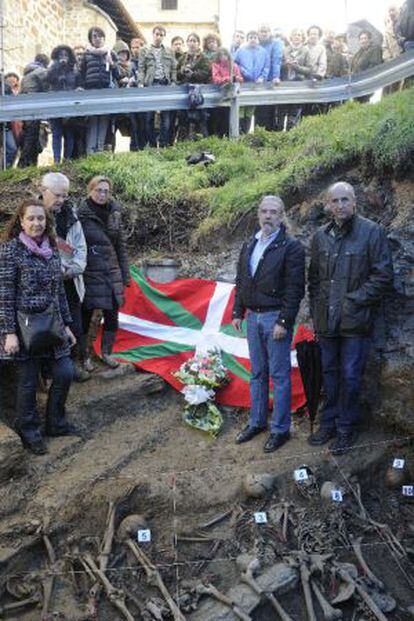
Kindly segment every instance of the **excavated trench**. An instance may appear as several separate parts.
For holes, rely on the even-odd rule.
[[[354,590],[349,599],[335,606],[345,620],[378,618],[357,592],[361,588],[391,621],[411,619],[414,602],[414,507],[410,496],[402,495],[402,485],[413,485],[414,447],[372,429],[365,429],[351,454],[336,459],[307,445],[308,420],[297,419],[295,437],[278,452],[265,457],[260,436],[244,447],[234,445],[234,436],[245,422],[245,412],[228,411],[223,432],[215,441],[184,426],[180,419],[183,398],[154,376],[136,372],[126,366],[121,371],[101,373],[92,382],[76,386],[70,398],[69,415],[83,430],[83,437],[52,439],[47,456],[34,457],[22,451],[16,439],[13,461],[3,462],[0,495],[0,618],[25,621],[56,619],[114,621],[120,619],[186,619],[190,621],[231,621],[241,618],[266,621],[279,618],[266,594],[273,592],[292,619],[299,621],[309,618],[300,576],[308,571],[327,599],[342,598]],[[323,481],[334,481],[334,490],[342,491],[342,503],[320,497]],[[254,558],[260,561],[254,572],[254,582],[263,593],[258,596],[246,582],[244,570]],[[361,546],[364,558],[375,577],[369,576],[356,557],[352,544]],[[306,463],[308,480],[295,482],[293,473]],[[218,602],[213,587],[241,609]],[[325,618],[312,590],[316,619]],[[345,570],[356,584],[346,587],[341,571]],[[390,467],[395,458],[404,459],[404,469]],[[174,602],[182,609],[173,616]]]

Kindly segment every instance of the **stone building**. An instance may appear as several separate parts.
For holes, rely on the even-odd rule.
[[[218,32],[219,26],[220,0],[205,0],[201,1],[189,0],[123,0],[124,5],[143,33],[147,40],[151,41],[152,28],[157,24],[161,24],[167,29],[167,45],[173,36],[180,35],[185,39],[190,32],[195,31],[202,37],[209,32]]]
[[[41,52],[49,54],[56,45],[63,43],[73,46],[80,44],[87,44],[87,31],[92,26],[99,26],[105,31],[107,44],[113,46],[117,35],[127,40],[139,33],[139,29],[120,0],[4,0],[0,5],[3,15],[4,66],[6,71],[14,70],[21,74],[25,65],[32,60],[37,53]]]

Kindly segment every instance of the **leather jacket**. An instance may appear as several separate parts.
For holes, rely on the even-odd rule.
[[[316,332],[323,336],[368,336],[372,329],[374,308],[391,288],[393,280],[393,271],[391,254],[385,232],[379,225],[358,215],[354,215],[351,220],[338,231],[333,223],[321,227],[313,237],[311,245],[311,259],[309,269],[309,286],[310,308]]]

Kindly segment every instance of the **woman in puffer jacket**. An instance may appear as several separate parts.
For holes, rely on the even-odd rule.
[[[121,216],[121,209],[111,196],[112,186],[111,182],[107,177],[97,176],[91,179],[87,187],[87,197],[80,205],[78,214],[86,240],[88,251],[86,268],[84,272],[85,294],[83,305],[83,329],[87,335],[94,310],[102,309],[104,319],[101,352],[103,362],[114,369],[119,363],[111,357],[112,350],[116,337],[118,326],[118,309],[124,302],[124,288],[130,285],[130,277]],[[84,366],[87,371],[93,371],[92,362],[88,359]]]
[[[101,28],[93,27],[88,30],[88,39],[90,43],[84,54],[80,65],[81,85],[86,89],[96,89],[113,88],[116,84],[119,78],[118,59],[115,53],[105,46],[105,33]],[[87,155],[104,150],[105,140],[110,118],[109,115],[91,116],[87,127],[86,148]]]
[[[80,79],[75,56],[73,49],[66,45],[59,45],[52,50],[51,57],[52,61],[47,72],[47,80],[49,85],[49,89],[53,91],[67,91],[74,90],[80,85]],[[71,126],[70,119],[57,118],[50,121],[52,129],[52,145],[54,160],[55,163],[60,163],[62,150],[62,142],[64,142],[64,148],[63,155],[64,159],[71,159],[74,147],[74,136]]]

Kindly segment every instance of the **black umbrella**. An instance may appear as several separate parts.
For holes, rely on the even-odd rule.
[[[320,345],[315,341],[308,341],[304,340],[296,343],[297,360],[301,375],[307,402],[307,407],[310,419],[311,433],[313,432],[314,421],[316,417],[319,403],[322,384],[322,371]]]

